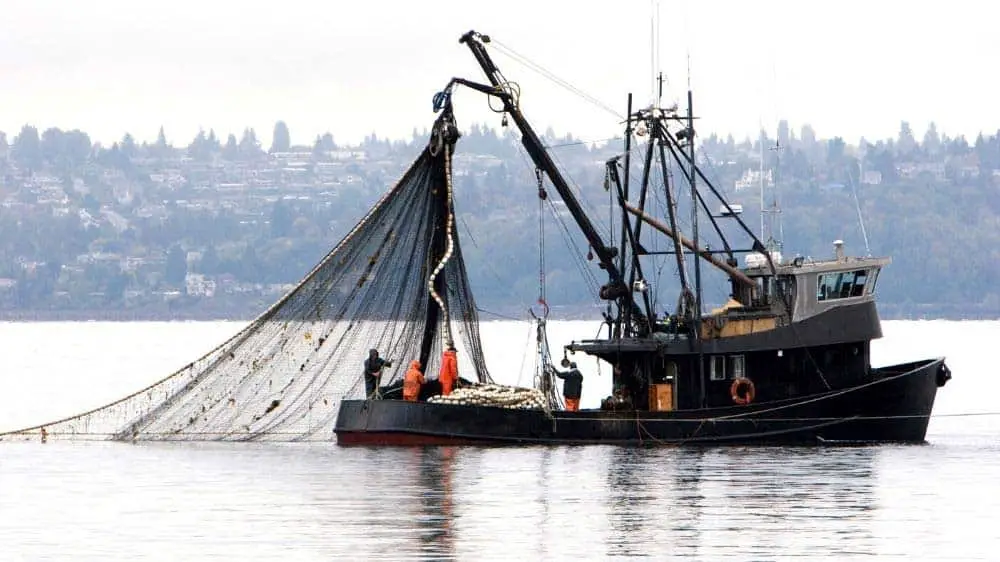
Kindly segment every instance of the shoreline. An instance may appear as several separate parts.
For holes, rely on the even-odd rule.
[[[96,310],[0,310],[0,322],[218,322],[222,321],[241,322],[252,322],[264,311],[219,311],[191,309],[167,311],[159,310]],[[903,305],[883,304],[879,306],[880,319],[884,321],[905,320],[994,321],[1000,320],[1000,311],[991,307],[932,305]],[[554,307],[549,316],[550,320],[585,321],[601,321],[602,317],[591,308]],[[479,319],[481,323],[493,321],[527,321],[531,318],[519,309],[480,310]]]

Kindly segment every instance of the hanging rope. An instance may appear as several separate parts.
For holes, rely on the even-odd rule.
[[[544,203],[548,197],[543,184],[542,169],[536,168],[535,173],[537,185],[539,202],[538,211],[538,222],[539,256],[538,260],[539,270],[539,289],[538,304],[543,307],[542,318],[547,318],[549,310],[546,298],[545,283],[545,254]]]
[[[589,295],[595,304],[601,304],[597,295],[601,285],[584,260],[583,253],[577,244],[570,228],[563,219],[551,198],[546,198],[549,207],[549,211],[561,229],[563,234],[562,238],[569,254],[584,281],[589,286]],[[516,146],[521,162],[525,168],[531,167],[530,160],[522,146],[519,142]]]
[[[545,203],[548,199],[547,192],[544,187],[544,180],[542,170],[535,167],[535,175],[538,193],[539,204],[538,208],[539,290],[538,303],[543,309],[540,317],[531,312],[536,322],[536,342],[535,387],[544,394],[543,409],[547,417],[553,421],[553,431],[556,424],[552,409],[563,407],[556,389],[552,374],[551,356],[547,337],[546,324],[549,308],[546,298],[545,275]]]

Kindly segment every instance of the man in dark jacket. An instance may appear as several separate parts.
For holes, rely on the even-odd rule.
[[[562,372],[554,369],[556,376],[563,380],[563,394],[565,401],[567,411],[578,411],[580,399],[582,392],[582,384],[583,376],[578,370],[575,362],[570,362],[570,371]]]
[[[369,356],[364,362],[364,373],[366,392],[366,398],[370,399],[375,398],[375,393],[379,385],[381,373],[384,367],[391,367],[391,361],[380,358],[377,349],[370,349]]]

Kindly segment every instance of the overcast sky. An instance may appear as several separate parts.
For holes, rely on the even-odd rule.
[[[456,42],[464,31],[477,29],[623,113],[628,91],[644,104],[650,101],[652,6],[659,4],[659,68],[668,77],[667,98],[680,99],[687,86],[686,54],[690,53],[696,112],[704,117],[700,131],[750,135],[761,125],[773,131],[779,117],[787,118],[795,130],[808,121],[821,137],[844,136],[849,142],[897,135],[901,119],[910,121],[919,137],[932,119],[944,133],[968,135],[1000,129],[996,56],[1000,54],[999,7],[977,0],[940,2],[864,1],[619,0],[614,2],[515,0],[476,3],[468,0],[402,1],[285,0],[280,2],[162,0],[40,1],[0,0],[0,128],[13,138],[22,125],[83,129],[106,144],[130,130],[141,140],[152,140],[162,123],[171,142],[186,145],[201,126],[223,135],[252,126],[267,147],[275,120],[286,120],[294,142],[311,142],[316,134],[330,130],[338,142],[355,142],[370,133],[402,139],[432,123],[431,96],[454,75],[484,79],[467,48]],[[521,83],[523,111],[536,126],[594,141],[620,133],[614,115],[577,97],[496,50],[493,58],[509,79]],[[481,95],[466,91],[455,96],[460,126],[475,121],[500,126]]]

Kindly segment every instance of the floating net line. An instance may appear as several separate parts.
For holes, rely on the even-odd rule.
[[[451,189],[451,157],[458,134],[449,108],[436,120],[430,141],[396,185],[377,202],[365,217],[286,295],[229,340],[173,374],[129,396],[93,410],[58,421],[0,435],[0,439],[67,439],[212,441],[298,441],[331,439],[341,399],[364,399],[363,363],[372,348],[393,363],[383,371],[381,385],[386,394],[399,385],[411,359],[419,359],[429,380],[437,377],[442,352],[449,341],[458,349],[461,378],[491,384],[483,358],[475,303],[468,282],[457,231],[452,227],[454,210]]]

